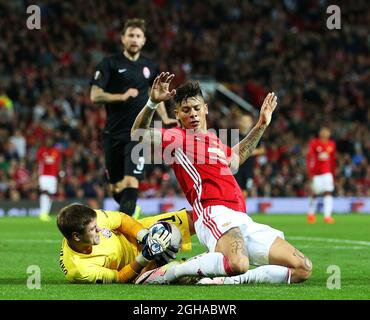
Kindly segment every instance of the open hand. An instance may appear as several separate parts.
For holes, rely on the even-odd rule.
[[[176,90],[169,91],[170,81],[174,78],[174,74],[170,74],[169,72],[163,72],[158,76],[156,77],[153,83],[150,93],[150,98],[153,102],[158,103],[169,100],[171,98],[176,94]]]
[[[273,91],[272,93],[268,93],[268,94],[265,98],[260,111],[259,121],[261,125],[268,126],[271,121],[272,115],[277,105],[277,97]]]

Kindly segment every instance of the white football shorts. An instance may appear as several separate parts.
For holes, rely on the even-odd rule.
[[[321,194],[325,192],[333,192],[334,190],[334,181],[332,173],[324,173],[326,174],[317,175],[313,177],[312,184],[312,188],[315,195]]]
[[[244,239],[248,253],[250,264],[256,266],[269,264],[268,257],[270,247],[277,237],[284,239],[284,233],[267,225],[256,223],[245,213],[236,211],[221,205],[208,207],[204,210],[203,214],[199,216],[194,225],[199,241],[208,248],[209,252],[214,252],[218,239],[226,232],[230,229],[235,227],[239,227],[244,237]]]
[[[39,178],[39,189],[42,191],[46,191],[50,194],[55,194],[57,191],[57,177],[54,176],[42,175]]]

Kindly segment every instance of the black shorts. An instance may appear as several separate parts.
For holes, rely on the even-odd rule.
[[[103,134],[103,141],[105,156],[105,165],[109,183],[113,184],[122,180],[126,176],[131,176],[135,177],[139,180],[142,180],[144,176],[144,166],[145,162],[142,149],[137,155],[137,148],[132,152],[134,148],[138,143],[138,141],[131,141],[130,134],[119,138],[114,138],[107,134]]]

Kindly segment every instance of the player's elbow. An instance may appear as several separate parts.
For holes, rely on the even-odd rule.
[[[91,90],[90,93],[90,99],[93,103],[97,103],[97,95],[95,91],[93,90]]]
[[[98,87],[93,85],[90,91],[90,100],[94,103],[102,103],[101,98],[103,91],[102,89]]]
[[[135,141],[139,140],[138,137],[138,131],[136,127],[135,128],[135,124],[131,129],[130,136],[131,136],[131,140]]]

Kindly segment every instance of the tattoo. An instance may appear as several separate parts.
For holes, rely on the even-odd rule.
[[[139,127],[144,129],[149,127],[152,121],[153,116],[154,114],[154,110],[148,108],[144,108],[141,115]]]
[[[237,144],[233,149],[238,155],[239,153],[239,166],[247,160],[255,149],[263,134],[266,128],[265,126],[255,126],[244,139]]]
[[[231,252],[237,254],[240,252],[244,255],[248,257],[248,254],[245,246],[244,239],[239,229],[234,228],[229,230],[229,235],[234,239],[231,244]]]
[[[142,141],[142,133],[140,136],[140,130],[137,129],[148,129],[152,120],[155,111],[147,107],[144,107],[140,112],[136,118],[132,127],[131,132],[131,136],[134,140],[136,137],[136,142],[140,137],[139,141]]]
[[[312,270],[312,264],[310,260],[299,251],[296,248],[295,251],[293,254],[295,256],[301,259],[303,259],[303,262],[307,270],[310,271]]]

